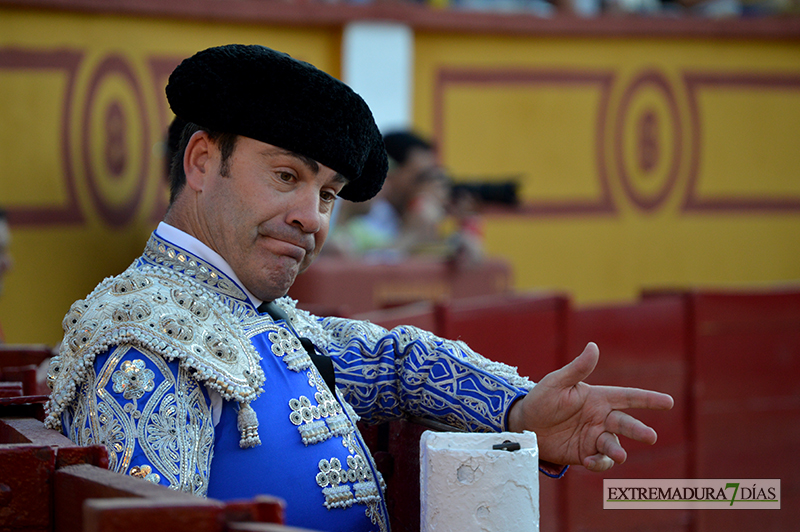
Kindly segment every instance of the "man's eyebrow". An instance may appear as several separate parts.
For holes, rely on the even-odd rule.
[[[319,172],[319,163],[313,159],[304,155],[286,149],[278,148],[275,153],[288,156],[293,157],[299,160],[308,167],[312,172],[317,173]],[[264,152],[268,156],[272,154]]]
[[[277,154],[293,157],[298,159],[311,169],[315,174],[319,172],[320,166],[316,160],[301,154],[286,149],[278,148],[277,150]],[[346,185],[351,181],[340,173],[337,172],[333,178],[333,183],[343,183],[341,184]],[[269,152],[264,155],[270,156]]]

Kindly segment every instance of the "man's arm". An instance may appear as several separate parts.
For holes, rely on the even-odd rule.
[[[61,416],[63,433],[79,445],[103,444],[108,450],[110,470],[201,496],[206,495],[214,438],[209,398],[204,386],[176,361],[168,362],[160,355],[138,347],[122,344],[97,355],[93,368],[87,371],[74,399]]]
[[[389,331],[372,323],[338,318],[323,318],[320,323],[330,335],[327,341],[311,338],[324,346],[325,353],[331,356],[335,366],[337,386],[359,415],[371,423],[411,416],[434,420],[471,432],[507,431],[506,416],[512,403],[524,397],[533,386],[530,381],[519,376],[514,368],[487,359],[477,354],[463,343],[440,338],[429,332],[410,326],[400,326]]]
[[[553,465],[548,471],[555,472],[558,465],[583,465],[593,471],[603,471],[627,459],[617,435],[652,444],[656,439],[656,431],[621,410],[635,408],[664,410],[672,408],[673,400],[669,395],[639,389],[588,385],[582,381],[595,369],[600,350],[591,342],[581,355],[564,367],[547,375],[534,385],[516,374],[509,366],[489,361],[469,349],[464,343],[446,340],[412,327],[400,327],[389,331],[372,324],[335,318],[322,320],[324,328],[334,331],[339,350],[333,354],[337,372],[337,381],[359,414],[376,421],[381,417],[400,416],[411,406],[411,415],[432,418],[472,431],[503,430],[536,432],[539,441],[540,459]],[[459,416],[437,417],[437,408],[445,404],[440,399],[449,393],[450,406],[459,408]],[[493,398],[483,390],[473,389],[474,393],[459,394],[468,387],[458,383],[495,383],[491,390]],[[432,392],[428,399],[419,395]],[[484,406],[474,409],[482,401]]]
[[[629,408],[667,410],[673,407],[673,398],[666,394],[641,389],[591,385],[581,382],[591,374],[598,362],[599,348],[593,343],[589,343],[582,353],[568,365],[545,376],[526,397],[514,403],[509,413],[509,431],[529,430],[537,434],[541,459],[560,464],[580,464],[592,471],[603,471],[626,460],[627,454],[618,439],[618,435],[649,444],[654,444],[657,436],[654,430],[632,416],[622,411]]]

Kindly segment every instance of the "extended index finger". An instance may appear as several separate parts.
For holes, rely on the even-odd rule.
[[[606,400],[614,410],[619,410],[631,408],[638,409],[667,410],[672,409],[674,402],[672,396],[664,393],[636,388],[607,386],[603,386],[600,391],[604,394]]]

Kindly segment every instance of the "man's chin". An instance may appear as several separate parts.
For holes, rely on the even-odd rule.
[[[304,273],[312,264],[319,254],[315,251],[313,254],[307,254],[303,261],[299,264],[298,275]]]
[[[285,296],[288,292],[294,281],[298,273],[298,269],[296,263],[294,268],[282,269],[278,272],[272,270],[259,279],[253,279],[254,282],[249,287],[245,282],[245,287],[257,298],[264,301],[270,301]]]

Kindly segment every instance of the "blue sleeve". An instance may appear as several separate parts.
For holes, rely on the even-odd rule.
[[[337,386],[359,415],[367,422],[372,423],[409,416],[433,419],[470,432],[496,432],[506,430],[506,414],[514,401],[524,396],[533,385],[526,379],[521,378],[512,367],[489,360],[475,353],[462,342],[446,340],[414,327],[402,326],[389,331],[371,323],[326,317],[320,321],[333,338],[328,347],[336,368]]]
[[[69,438],[81,445],[101,444],[108,449],[110,470],[202,496],[206,495],[210,465],[213,453],[214,430],[207,390],[175,361],[168,362],[158,355],[141,349],[123,345],[97,355],[93,369],[81,385],[75,401],[62,415],[62,429]]]

